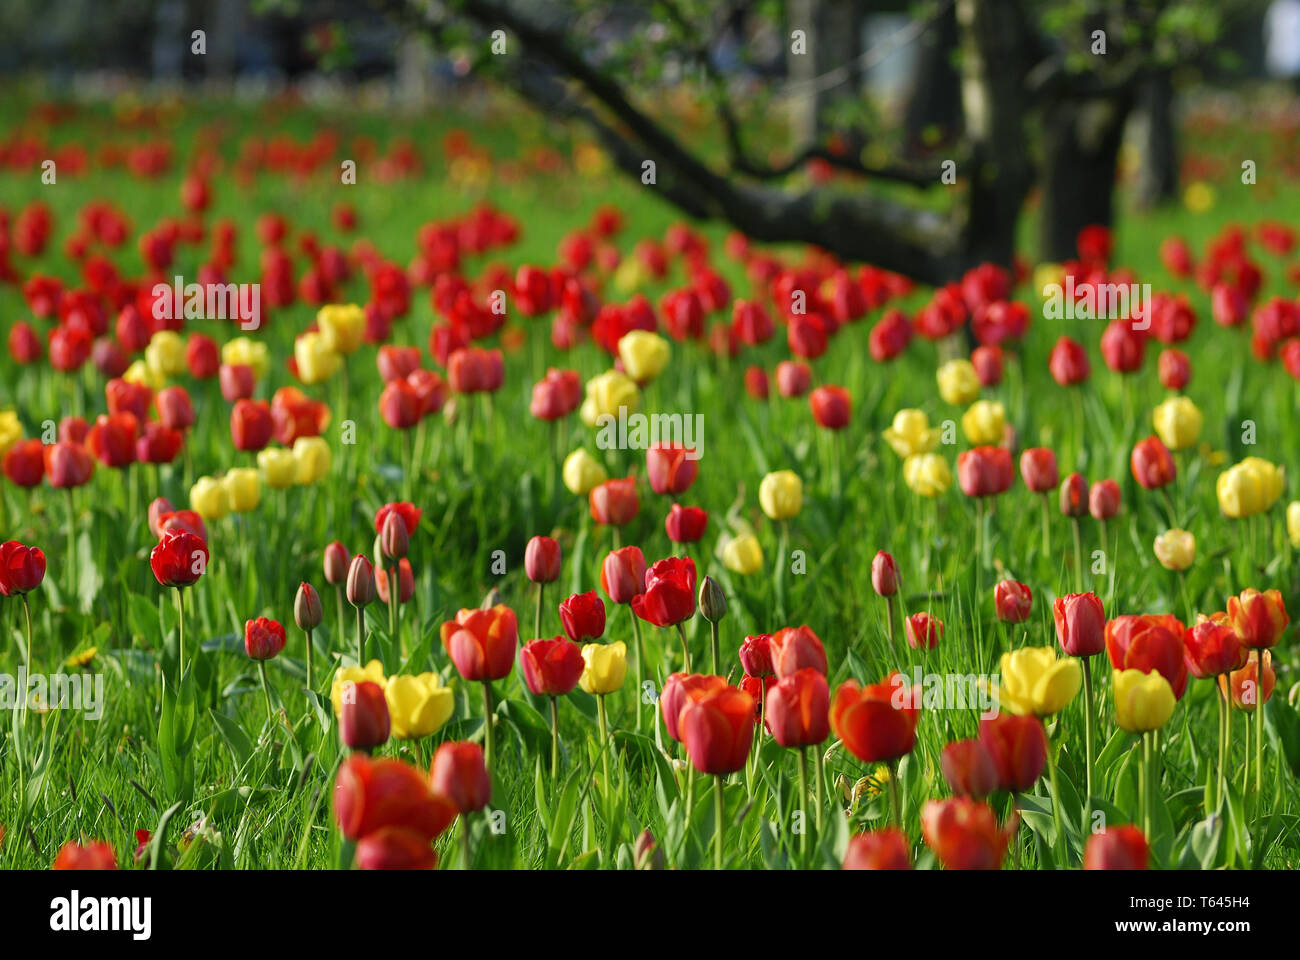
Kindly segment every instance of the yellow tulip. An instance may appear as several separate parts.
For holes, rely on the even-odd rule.
[[[904,462],[904,479],[907,486],[920,496],[928,498],[938,497],[948,490],[952,482],[952,475],[946,460],[936,453],[922,453],[908,457]]]
[[[175,376],[186,371],[185,345],[179,334],[172,330],[161,330],[154,334],[145,350],[145,360],[148,367],[157,376]]]
[[[11,410],[0,411],[0,457],[7,452],[23,438],[23,429],[15,411]]]
[[[1161,728],[1171,717],[1177,702],[1169,682],[1158,672],[1145,673],[1136,669],[1112,671],[1117,723],[1124,730],[1131,733],[1139,733]]]
[[[162,389],[166,384],[166,378],[160,371],[156,371],[152,368],[142,359],[134,360],[124,373],[122,379],[132,384],[142,384],[148,386],[156,392]]]
[[[1203,422],[1203,416],[1195,403],[1185,396],[1176,396],[1168,399],[1157,406],[1153,412],[1153,423],[1155,431],[1163,443],[1171,450],[1183,450],[1194,446],[1199,438]]]
[[[232,468],[225,473],[222,483],[227,492],[231,510],[237,513],[246,513],[256,509],[260,502],[261,492],[260,474],[256,468]]]
[[[571,452],[564,462],[562,471],[564,484],[573,494],[585,496],[592,489],[608,480],[608,474],[603,466],[582,447]]]
[[[978,397],[981,385],[973,364],[968,360],[959,358],[947,362],[938,369],[936,377],[940,394],[944,401],[955,406],[964,406],[971,403]]]
[[[617,350],[625,371],[636,383],[645,383],[657,377],[667,365],[671,354],[671,349],[667,340],[657,334],[643,330],[631,330],[618,341]]]
[[[762,569],[763,557],[761,546],[756,536],[750,532],[739,536],[726,539],[722,546],[722,558],[724,566],[730,571],[744,575],[750,575]]]
[[[206,476],[198,479],[191,488],[189,496],[191,509],[198,513],[205,521],[214,521],[225,517],[232,509],[229,489],[221,482]]]
[[[268,355],[266,343],[245,337],[236,337],[224,344],[221,351],[222,363],[226,365],[244,365],[250,367],[253,371],[255,379],[260,380],[265,376],[268,368]]]
[[[786,520],[798,515],[802,508],[802,482],[799,476],[789,469],[768,473],[759,484],[759,502],[764,513],[773,520]]]
[[[1286,513],[1286,520],[1288,535],[1291,543],[1293,547],[1300,549],[1300,501],[1293,501],[1288,505]]]
[[[1154,553],[1158,561],[1167,569],[1175,571],[1183,571],[1191,566],[1195,558],[1195,538],[1189,531],[1174,528],[1166,531],[1156,537],[1153,546]]]
[[[331,687],[331,700],[336,716],[341,715],[344,691],[349,684],[369,681],[385,687],[386,683],[382,662],[377,659],[372,659],[363,667],[354,665],[337,668]]]
[[[963,415],[961,421],[964,433],[968,441],[975,446],[1002,444],[1005,428],[1005,411],[1002,403],[984,400],[976,400]]]
[[[1023,648],[1001,655],[1001,683],[998,691],[999,703],[1011,713],[1044,717],[1058,713],[1078,695],[1082,682],[1082,669],[1078,660],[1072,657],[1058,658],[1054,647]]]
[[[294,341],[294,354],[299,378],[306,384],[315,384],[325,382],[337,373],[342,363],[342,356],[332,349],[326,336],[318,332],[310,332],[301,335]]]
[[[293,453],[287,449],[268,446],[257,453],[257,462],[262,472],[264,482],[272,489],[284,489],[294,485],[296,481],[298,465]]]
[[[627,374],[611,369],[588,380],[585,386],[585,398],[579,411],[581,420],[589,427],[595,427],[601,416],[619,417],[620,408],[626,408],[628,413],[634,412],[640,406],[640,391],[636,384]]]
[[[1248,457],[1219,475],[1215,486],[1220,509],[1226,516],[1236,519],[1253,516],[1270,510],[1280,497],[1285,485],[1285,469],[1257,457]]]
[[[395,675],[388,678],[384,687],[390,718],[392,737],[399,739],[413,739],[431,735],[443,726],[452,715],[455,708],[455,698],[451,689],[442,685],[438,675],[429,671],[418,675]]]
[[[295,440],[291,455],[296,467],[295,482],[300,485],[313,485],[328,473],[332,464],[332,453],[326,441],[320,437],[299,437]]]
[[[621,641],[611,643],[593,643],[584,645],[581,652],[586,666],[579,682],[582,689],[589,694],[600,695],[612,693],[622,686],[626,673],[626,644]]]
[[[917,454],[932,452],[938,446],[940,439],[940,429],[930,427],[927,416],[923,411],[915,409],[902,409],[895,414],[891,427],[883,431],[883,436],[899,457],[904,459]]]
[[[1215,202],[1215,191],[1210,185],[1203,181],[1195,181],[1187,187],[1184,193],[1184,204],[1191,213],[1203,213],[1212,208]]]
[[[355,304],[341,305],[343,304],[322,306],[316,316],[317,325],[324,337],[328,349],[336,354],[347,356],[353,353],[363,344],[366,323],[364,310]]]
[[[1064,286],[1065,271],[1062,264],[1048,262],[1040,264],[1034,269],[1033,278],[1034,289],[1038,291],[1045,299],[1047,296],[1046,288],[1052,285]]]

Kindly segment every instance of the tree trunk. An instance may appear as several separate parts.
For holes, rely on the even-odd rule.
[[[1126,121],[1132,105],[1128,96],[1101,99],[1067,100],[1049,106],[1044,112],[1044,147],[1041,208],[1039,212],[1040,232],[1040,255],[1047,260],[1059,262],[1077,256],[1077,238],[1081,229],[1090,225],[1110,226],[1113,221],[1113,201],[1117,159]]]
[[[949,7],[919,40],[911,94],[907,101],[904,118],[905,141],[909,151],[925,154],[952,142],[960,136],[962,127],[960,78],[953,62],[953,55],[958,45],[958,30],[955,7]]]
[[[1178,193],[1179,167],[1176,127],[1173,108],[1173,87],[1169,73],[1163,70],[1145,83],[1140,93],[1140,103],[1143,119],[1140,134],[1140,163],[1137,186],[1138,202],[1142,207],[1151,207],[1176,198]]]
[[[791,0],[786,45],[790,77],[800,90],[791,105],[796,141],[800,148],[825,142],[827,113],[836,101],[861,94],[862,77],[856,61],[861,51],[862,14],[855,0]],[[804,54],[792,53],[789,32],[797,29],[805,31],[807,47]]]

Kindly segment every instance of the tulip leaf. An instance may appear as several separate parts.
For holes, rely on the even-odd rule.
[[[1222,817],[1216,814],[1212,814],[1205,819],[1192,824],[1179,864],[1179,869],[1190,869],[1198,867],[1204,870],[1212,869],[1217,859],[1224,831],[1224,822]]]
[[[1266,727],[1275,741],[1280,744],[1282,752],[1293,775],[1300,777],[1300,713],[1280,697],[1275,696],[1266,701],[1264,718]]]
[[[499,704],[496,712],[498,716],[508,722],[517,734],[524,749],[531,753],[550,753],[551,733],[548,722],[531,706],[522,700],[506,699]]]
[[[238,770],[242,771],[253,753],[253,745],[239,723],[212,708],[209,712],[230,752]]]

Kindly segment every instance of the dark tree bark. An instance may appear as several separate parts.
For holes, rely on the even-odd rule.
[[[789,74],[793,82],[803,85],[794,108],[797,141],[801,147],[824,142],[828,130],[827,113],[837,101],[861,95],[862,75],[855,62],[861,51],[862,13],[856,0],[790,0],[789,21],[785,39]],[[807,41],[807,53],[792,54],[789,32],[796,29],[804,29]]]
[[[1122,94],[1103,98],[1062,100],[1044,112],[1044,152],[1041,177],[1042,203],[1040,214],[1040,255],[1049,260],[1061,261],[1077,256],[1077,235],[1082,228],[1096,224],[1110,226],[1113,222],[1113,201],[1117,159],[1126,121],[1133,105],[1131,97]]]
[[[962,117],[960,91],[960,78],[953,61],[958,45],[958,30],[955,7],[949,7],[938,18],[933,28],[917,41],[918,54],[903,121],[905,141],[910,150],[923,154],[954,141],[962,132]]]
[[[1177,198],[1179,179],[1177,137],[1173,106],[1173,87],[1169,72],[1163,71],[1153,76],[1143,84],[1139,96],[1139,102],[1144,121],[1141,128],[1140,162],[1137,187],[1138,203],[1147,208]]]

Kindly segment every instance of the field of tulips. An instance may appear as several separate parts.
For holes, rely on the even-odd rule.
[[[1300,349],[1295,182],[1240,186],[1231,172],[1196,183],[1184,206],[1082,231],[1075,261],[979,266],[940,290],[806,248],[762,248],[718,225],[688,225],[648,187],[618,179],[598,150],[505,107],[400,124],[362,109],[328,116],[279,100],[260,107],[125,101],[96,106],[14,101],[0,115],[0,665],[0,864],[10,868],[992,869],[1300,869],[1300,675],[1290,614],[1300,600],[1300,504],[1294,494]],[[1103,292],[1133,284],[1143,308],[1089,309]]]

